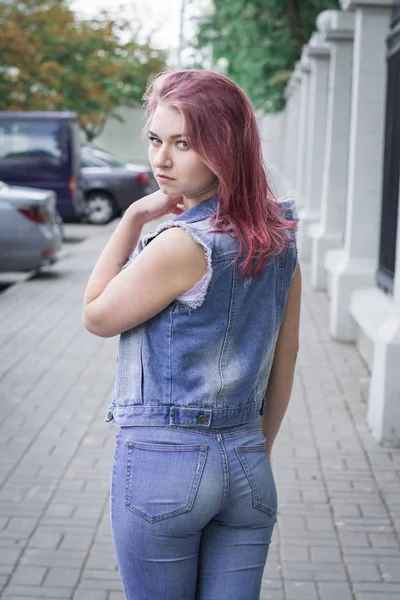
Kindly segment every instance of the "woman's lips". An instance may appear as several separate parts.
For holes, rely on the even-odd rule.
[[[158,173],[157,178],[162,179],[168,181],[172,181],[175,180],[167,176],[160,174],[159,175]]]

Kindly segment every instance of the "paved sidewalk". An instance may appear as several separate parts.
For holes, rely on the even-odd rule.
[[[108,516],[108,484],[115,428],[102,423],[115,375],[117,339],[102,340],[87,333],[81,325],[82,296],[90,270],[116,224],[99,229],[77,226],[72,230],[90,234],[86,242],[68,245],[65,259],[49,273],[12,287],[0,295],[0,583],[2,600],[28,600],[32,598],[83,600],[123,600],[111,544]],[[372,440],[365,423],[366,405],[359,396],[368,375],[354,347],[331,342],[327,329],[327,301],[325,295],[309,291],[307,269],[303,268],[302,342],[293,397],[274,451],[273,461],[280,502],[278,521],[264,578],[261,600],[400,600],[400,450],[383,449]]]

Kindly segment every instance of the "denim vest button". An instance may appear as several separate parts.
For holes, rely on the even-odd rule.
[[[113,414],[110,410],[107,414],[107,418],[108,420],[112,420],[113,418]]]
[[[202,424],[207,422],[208,420],[208,416],[206,415],[200,415],[197,420],[198,420],[198,422]]]

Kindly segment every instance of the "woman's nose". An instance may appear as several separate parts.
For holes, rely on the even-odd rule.
[[[163,167],[170,168],[172,165],[172,161],[167,148],[166,146],[161,146],[158,150],[155,157],[154,163],[155,167],[160,168],[165,168]]]

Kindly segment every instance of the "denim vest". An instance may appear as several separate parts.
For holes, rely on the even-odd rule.
[[[106,420],[122,426],[190,426],[221,427],[237,425],[254,420],[264,413],[264,395],[266,390],[278,334],[292,277],[297,264],[297,253],[294,235],[282,253],[271,258],[257,277],[239,276],[240,261],[232,262],[238,253],[238,242],[232,234],[211,232],[210,219],[217,209],[217,197],[212,197],[171,220],[163,223],[153,232],[142,237],[123,269],[141,252],[148,242],[162,231],[173,226],[182,227],[192,239],[204,247],[208,266],[207,273],[196,286],[175,300],[158,314],[120,335],[116,381]],[[296,218],[293,201],[285,200],[279,204],[288,221]]]

